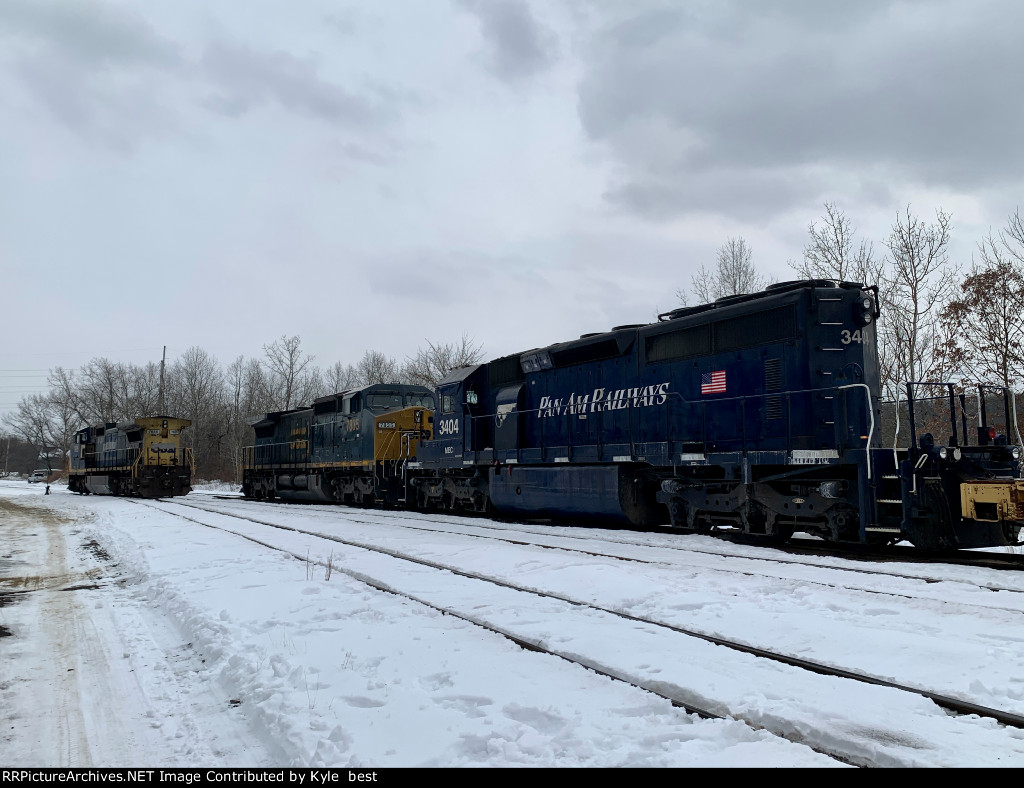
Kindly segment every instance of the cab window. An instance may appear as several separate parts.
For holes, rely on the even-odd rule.
[[[373,409],[392,409],[401,407],[402,403],[401,395],[397,394],[372,394],[367,396],[367,407]]]

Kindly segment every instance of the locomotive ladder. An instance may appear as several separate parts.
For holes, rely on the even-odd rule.
[[[876,505],[889,507],[896,506],[900,507],[901,520],[903,503],[902,497],[881,497],[893,495],[893,486],[902,495],[902,482],[899,474],[882,474],[879,494],[875,499]],[[900,535],[903,529],[897,527],[885,526],[874,524],[865,527],[865,533]]]

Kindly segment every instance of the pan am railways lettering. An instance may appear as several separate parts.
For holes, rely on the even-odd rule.
[[[539,418],[565,415],[593,413],[600,411],[616,410],[631,407],[645,407],[666,404],[669,383],[665,382],[657,385],[616,390],[608,392],[603,388],[595,388],[592,394],[584,395],[570,394],[568,400],[542,395],[538,410]]]

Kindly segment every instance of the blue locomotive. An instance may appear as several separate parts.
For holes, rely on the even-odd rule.
[[[785,541],[797,530],[837,542],[892,542],[906,538],[925,550],[1018,543],[1024,519],[1024,483],[1019,480],[1020,448],[990,437],[983,409],[975,445],[970,445],[963,396],[950,391],[950,439],[937,446],[930,432],[919,435],[913,406],[918,383],[908,384],[910,446],[883,448],[875,328],[878,310],[876,289],[856,284],[819,280],[774,284],[761,293],[736,296],[663,314],[656,323],[621,327],[455,371],[436,387],[435,439],[422,442],[412,483],[417,505],[524,515],[592,517],[640,526],[664,524],[704,533],[720,526]],[[1007,427],[1014,411],[1007,400]]]
[[[323,397],[308,407],[269,413],[253,423],[255,444],[244,449],[242,493],[251,498],[336,502],[365,505],[400,505],[406,503],[407,463],[416,453],[420,441],[432,434],[433,391],[423,386],[375,384]]]
[[[246,465],[246,494],[366,503],[383,502],[422,509],[611,521],[641,527],[663,525],[702,533],[721,527],[783,541],[799,530],[833,542],[886,543],[907,539],[925,550],[1018,544],[1024,524],[1024,481],[1020,480],[1020,446],[1010,444],[1005,435],[1016,428],[1009,391],[988,389],[977,397],[977,431],[967,428],[968,401],[949,383],[935,399],[932,384],[907,383],[908,398],[892,414],[893,445],[884,445],[875,328],[878,311],[877,289],[854,283],[815,280],[775,284],[764,291],[664,313],[656,323],[628,326],[454,370],[432,391],[420,389],[415,421],[375,409],[372,419],[407,435],[405,449],[380,464],[376,442],[349,442],[349,454],[339,454],[335,413],[344,411],[346,399],[366,392],[344,392],[301,410],[268,415],[256,425],[257,442]],[[1003,434],[997,434],[987,412],[1001,402]],[[261,440],[273,444],[278,471],[270,472]],[[367,436],[369,417],[346,429]]]

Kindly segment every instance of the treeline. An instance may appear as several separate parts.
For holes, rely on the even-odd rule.
[[[0,441],[0,452],[11,471],[24,471],[39,467],[62,468],[74,433],[86,425],[131,421],[138,417],[164,413],[192,420],[192,424],[183,434],[194,452],[197,477],[236,481],[241,448],[252,443],[251,419],[259,414],[308,404],[315,398],[359,386],[376,383],[406,383],[433,386],[453,369],[482,360],[482,348],[467,336],[451,344],[429,342],[401,363],[379,351],[368,350],[356,365],[337,363],[322,369],[302,348],[299,336],[284,336],[264,347],[262,358],[238,357],[226,367],[201,347],[190,347],[164,369],[162,389],[160,363],[134,365],[97,357],[78,369],[53,368],[48,376],[48,392],[24,397],[5,421],[15,441]],[[26,462],[24,446],[35,448]]]
[[[980,239],[969,263],[950,260],[949,248],[952,229],[951,214],[939,208],[928,221],[914,214],[909,206],[897,215],[888,234],[876,248],[873,240],[859,237],[849,217],[833,203],[826,203],[823,217],[809,224],[802,260],[788,262],[799,279],[831,279],[877,286],[881,312],[877,326],[878,356],[883,398],[904,400],[907,381],[997,382],[1018,392],[1024,384],[1024,222],[1018,210],[1009,216],[1004,227]],[[750,247],[743,238],[732,238],[718,250],[714,266],[702,266],[692,278],[690,291],[676,291],[684,305],[693,296],[699,304],[725,296],[760,290],[772,281],[757,270]]]

